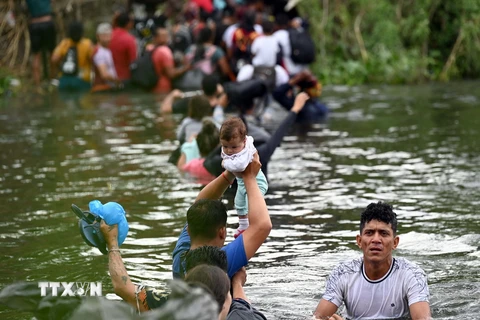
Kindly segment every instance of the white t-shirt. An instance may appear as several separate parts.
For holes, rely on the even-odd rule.
[[[391,319],[409,316],[409,306],[414,303],[424,301],[429,302],[429,291],[425,272],[415,264],[403,258],[394,258],[391,268],[387,274],[381,279],[377,280],[371,280],[366,276],[363,266],[363,257],[345,263],[339,264],[332,272],[326,283],[326,289],[322,299],[329,301],[340,307],[342,303],[345,303],[347,315],[347,319]]]
[[[301,64],[297,64],[291,60],[291,46],[288,31],[283,29],[277,31],[273,33],[273,36],[278,42],[281,45],[283,53],[283,61],[289,75],[294,75],[308,68],[308,65]]]
[[[233,45],[233,36],[235,32],[239,25],[238,23],[236,24],[230,25],[224,32],[222,38],[223,41],[226,45],[227,49],[230,49]],[[254,27],[255,31],[259,34],[263,34],[263,29],[261,25],[255,24]]]
[[[112,54],[110,49],[99,46],[97,51],[93,57],[93,61],[95,65],[95,66],[106,65],[108,73],[112,76],[116,78],[117,76],[116,70],[114,64]]]
[[[275,65],[277,59],[277,55],[280,49],[277,39],[272,35],[268,36],[267,35],[263,35],[256,38],[253,42],[251,48],[251,52],[254,56],[251,63],[255,66],[267,66],[271,67]]]

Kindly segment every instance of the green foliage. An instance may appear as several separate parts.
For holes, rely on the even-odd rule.
[[[415,83],[430,80],[480,77],[480,7],[480,1],[472,0],[382,0],[378,1],[366,0],[303,0],[300,4],[300,12],[310,20],[312,36],[317,40],[318,59],[311,69],[326,83],[350,84],[375,83]]]

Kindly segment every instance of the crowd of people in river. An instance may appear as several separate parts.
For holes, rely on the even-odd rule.
[[[100,23],[97,28],[97,44],[84,37],[82,22],[70,23],[67,37],[57,45],[49,0],[26,0],[30,8],[32,48],[34,55],[34,79],[40,82],[38,53],[44,49],[52,52],[51,63],[59,69],[59,90],[100,92],[139,91],[166,94],[160,109],[161,113],[181,113],[185,115],[177,131],[179,147],[169,160],[180,169],[196,177],[205,185],[188,211],[185,226],[181,232],[172,255],[172,278],[183,279],[188,283],[200,283],[218,302],[219,319],[265,319],[264,315],[251,305],[243,289],[246,279],[245,267],[270,234],[272,226],[264,196],[268,189],[268,164],[276,148],[295,121],[319,121],[327,116],[328,108],[318,100],[322,87],[307,67],[313,60],[308,24],[290,5],[296,1],[240,0],[186,0],[179,14],[173,16],[167,4],[162,12],[157,11],[158,1],[129,1],[127,8],[114,13],[112,23]],[[392,253],[399,243],[396,215],[390,205],[380,202],[370,204],[362,213],[356,242],[363,252],[363,257],[336,266],[327,282],[325,292],[314,313],[316,319],[341,319],[336,310],[344,304],[346,317],[350,319],[391,319],[410,315],[412,319],[430,319],[429,294],[426,275],[422,269],[405,259],[393,257]],[[102,222],[101,231],[107,243],[110,273],[115,293],[141,312],[161,307],[168,299],[168,295],[133,283],[128,275],[121,256],[118,241],[118,228]],[[240,222],[233,241],[225,245],[227,234],[227,210],[220,198],[235,181],[237,188],[234,204]],[[274,101],[289,112],[271,133],[262,127],[258,114]],[[233,104],[237,117],[226,117],[225,113]]]

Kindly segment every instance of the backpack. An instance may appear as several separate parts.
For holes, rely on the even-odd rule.
[[[79,71],[78,68],[78,54],[76,45],[72,46],[68,49],[61,67],[62,73],[63,75],[70,76],[78,76]]]
[[[131,83],[140,88],[144,89],[148,91],[152,90],[156,85],[158,81],[159,77],[156,72],[154,63],[153,62],[153,53],[155,52],[156,48],[150,51],[146,51],[143,55],[132,62],[130,66],[131,78]]]
[[[267,87],[270,92],[276,87],[276,74],[275,67],[261,66],[255,66],[254,69],[253,75],[253,79],[260,79],[264,81]]]
[[[305,29],[300,30],[296,29],[290,29],[288,30],[291,49],[291,58],[293,62],[300,64],[309,64],[315,61],[315,45],[309,33]]]

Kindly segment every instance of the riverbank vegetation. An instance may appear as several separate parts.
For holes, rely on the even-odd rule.
[[[374,83],[414,83],[432,80],[446,80],[480,77],[480,5],[480,1],[464,0],[383,0],[379,1],[365,0],[302,0],[299,5],[301,14],[309,18],[311,31],[317,45],[317,60],[313,67],[314,72],[320,76],[324,83],[351,84]]]
[[[367,83],[415,83],[429,81],[480,78],[480,1],[468,0],[383,0],[379,1],[367,0],[303,0],[298,3],[301,14],[309,19],[311,31],[317,47],[317,58],[311,69],[322,79],[324,84],[346,84],[353,85]],[[1,65],[11,70],[13,74],[28,77],[30,73],[28,68],[30,52],[27,15],[25,2],[9,0],[0,2],[0,59]],[[114,6],[126,5],[126,0],[57,0],[53,3],[59,39],[64,36],[66,23],[74,18],[84,21],[87,36],[93,34],[97,24],[110,17]],[[9,13],[14,13],[14,24],[10,24]]]

